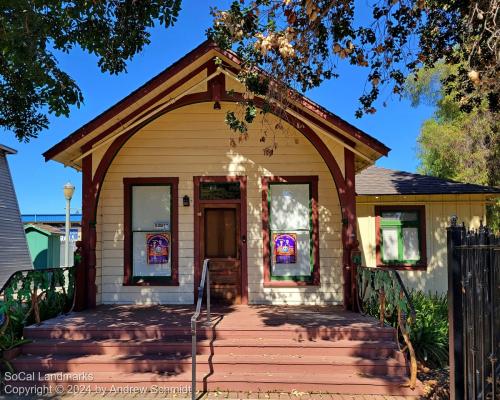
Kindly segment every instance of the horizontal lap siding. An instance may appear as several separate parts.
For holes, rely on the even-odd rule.
[[[447,293],[447,248],[446,229],[450,222],[450,216],[456,215],[459,221],[464,222],[468,228],[478,228],[481,220],[485,221],[485,203],[482,195],[473,195],[464,194],[458,195],[397,196],[379,196],[378,200],[374,201],[373,197],[365,196],[358,196],[357,213],[360,244],[363,256],[363,264],[372,267],[376,266],[376,239],[374,205],[425,205],[426,223],[427,271],[399,271],[408,287],[427,292]]]
[[[115,158],[106,176],[99,201],[98,232],[98,261],[98,299],[103,303],[193,303],[193,259],[194,253],[193,204],[189,207],[182,207],[182,196],[188,195],[193,199],[193,175],[244,175],[248,176],[247,201],[247,216],[249,299],[250,303],[268,303],[309,304],[340,303],[342,298],[341,265],[342,250],[340,209],[335,185],[327,167],[315,148],[297,131],[289,125],[277,136],[278,149],[272,157],[264,156],[263,149],[266,144],[259,141],[262,135],[261,121],[257,121],[250,127],[248,141],[240,143],[232,149],[229,142],[231,134],[224,122],[225,110],[213,111],[212,104],[201,104],[182,108],[160,117],[137,133],[128,141]],[[263,288],[261,178],[265,175],[319,175],[319,207],[321,287],[295,288]],[[123,177],[148,177],[150,176],[179,177],[179,287],[123,287]],[[268,116],[268,129],[270,135],[278,119]],[[266,142],[271,142],[271,135]]]
[[[17,200],[7,160],[5,153],[0,150],[0,288],[16,270],[32,269],[32,264],[28,249],[27,243],[23,226],[21,219]]]

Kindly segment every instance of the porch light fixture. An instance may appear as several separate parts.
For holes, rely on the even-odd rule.
[[[75,190],[75,186],[69,182],[64,185],[63,190],[64,196],[66,200],[66,210],[65,233],[65,267],[69,267],[69,246],[70,224],[70,203],[73,196]]]
[[[190,206],[190,199],[188,195],[184,195],[186,196],[183,196],[183,206],[188,207]]]
[[[220,102],[219,101],[215,101],[214,104],[213,109],[216,110],[220,110],[221,108]]]

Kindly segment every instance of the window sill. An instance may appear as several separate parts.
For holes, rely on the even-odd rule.
[[[377,268],[387,270],[391,270],[410,271],[426,271],[427,269],[427,264],[380,264],[382,265],[377,265]]]
[[[171,278],[152,278],[154,279],[143,278],[139,279],[141,280],[129,282],[125,282],[124,281],[123,286],[179,286],[179,284],[178,280],[174,280]]]
[[[263,287],[266,288],[282,288],[303,287],[319,287],[320,285],[321,284],[315,282],[295,281],[271,281],[269,282],[264,282]]]

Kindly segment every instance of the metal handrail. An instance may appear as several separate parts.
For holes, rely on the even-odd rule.
[[[191,318],[192,351],[192,377],[191,394],[192,400],[196,400],[196,368],[197,346],[197,324],[201,311],[204,290],[207,289],[207,300],[206,319],[205,326],[211,326],[210,299],[210,288],[209,259],[205,259],[203,264],[201,281],[198,290],[198,294],[195,312]]]
[[[406,298],[406,300],[410,309],[410,314],[414,322],[416,318],[416,312],[410,295],[398,271],[394,270],[393,271],[396,277],[400,287],[402,290]]]
[[[367,280],[363,289],[362,287],[362,293],[358,292],[357,297],[358,308],[362,314],[366,314],[362,304],[365,299],[366,290],[369,286],[374,289],[375,283],[375,274],[380,273],[387,273],[394,283],[394,276],[399,288],[398,292],[401,300],[405,297],[411,317],[410,321],[414,322],[416,318],[416,312],[410,295],[399,273],[395,270],[387,268],[372,268],[364,266],[357,266],[358,274],[363,269],[370,272],[370,276]],[[410,388],[414,389],[416,384],[417,374],[417,362],[415,352],[406,325],[408,321],[407,315],[403,312],[397,300],[395,307],[397,311],[397,328],[401,333],[410,356]],[[386,296],[383,286],[378,293],[380,304],[380,320],[382,325],[385,324],[386,312],[385,314],[386,307],[385,302]],[[398,344],[399,347],[399,339]]]

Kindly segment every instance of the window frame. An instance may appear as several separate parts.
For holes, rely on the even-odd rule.
[[[375,206],[375,219],[376,241],[376,262],[378,268],[401,270],[427,270],[427,251],[426,240],[427,236],[426,232],[425,207],[424,205],[392,205],[390,206]],[[383,226],[382,221],[382,212],[417,212],[418,222],[411,222],[408,225],[418,228],[419,249],[420,255],[420,260],[413,262],[398,261],[390,262],[384,262],[382,258],[383,243],[382,238],[382,230]],[[398,247],[400,247],[399,237],[398,239]]]
[[[175,177],[143,177],[139,178],[123,178],[124,190],[124,271],[123,286],[179,286],[178,269],[178,211],[179,206],[178,189],[179,178]],[[170,186],[171,190],[171,220],[170,225],[171,243],[171,276],[145,277],[140,277],[141,281],[134,280],[133,272],[132,209],[132,190],[134,186]]]
[[[320,286],[320,266],[319,243],[318,191],[318,176],[267,176],[261,178],[262,188],[262,215],[263,255],[264,277],[264,287],[286,287],[309,286]],[[274,279],[271,272],[272,262],[271,264],[272,250],[271,246],[270,211],[270,186],[273,184],[308,184],[309,188],[311,233],[311,245],[312,257],[311,255],[312,267],[311,274],[309,279],[286,279],[290,277],[285,277],[278,279]]]

